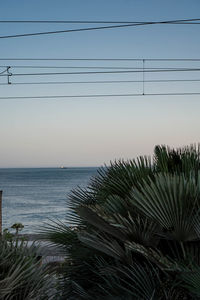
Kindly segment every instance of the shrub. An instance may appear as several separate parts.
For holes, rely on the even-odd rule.
[[[156,299],[200,299],[200,147],[193,146],[177,149],[171,149],[165,146],[156,146],[153,158],[147,157],[140,157],[135,160],[113,162],[110,167],[101,168],[86,189],[79,188],[73,191],[70,198],[70,212],[67,217],[75,229],[68,227],[64,224],[57,222],[47,225],[43,230],[44,238],[53,244],[60,245],[68,257],[64,266],[62,279],[63,299],[66,295],[72,299]]]

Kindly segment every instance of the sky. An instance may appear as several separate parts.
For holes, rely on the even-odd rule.
[[[143,94],[143,83],[128,83],[99,84],[7,85],[0,85],[0,167],[42,167],[73,166],[99,166],[117,159],[131,159],[141,155],[151,155],[155,145],[162,144],[177,147],[200,142],[199,134],[200,122],[199,114],[200,108],[200,95],[172,96],[166,95],[117,97],[83,98],[16,99],[24,96],[110,94]],[[0,72],[4,71],[6,66],[12,66],[11,73],[37,73],[38,69],[18,68],[12,67],[22,65],[72,67],[143,67],[142,61],[130,62],[88,61],[43,61],[11,61],[10,58],[129,58],[142,59],[175,58],[200,58],[200,25],[153,25],[84,32],[79,32],[5,39],[0,39],[0,58],[6,58],[6,61],[0,61]],[[123,21],[156,21],[180,19],[199,18],[200,4],[199,0],[170,0],[166,1],[160,0],[63,0],[54,1],[50,0],[10,1],[0,1],[0,20],[94,20]],[[11,82],[75,81],[142,80],[143,73],[119,74],[61,75],[51,76],[10,76]],[[84,25],[60,24],[26,24],[0,23],[0,36],[32,32],[63,30],[79,28]],[[145,83],[144,89],[146,93],[200,92],[199,82],[170,82],[166,83]],[[190,72],[180,73],[175,72],[165,74],[157,73],[153,74],[145,73],[145,80],[160,79],[200,79],[200,72]],[[144,67],[200,67],[200,62],[181,63],[173,62],[152,62],[147,60]],[[70,72],[82,71],[90,69],[69,69]],[[0,77],[0,83],[6,83],[7,77]],[[13,97],[13,99],[1,99],[1,97]],[[39,69],[40,72],[47,72],[47,69]],[[85,27],[96,26],[86,24]],[[63,73],[67,69],[60,69]],[[57,72],[56,68],[50,71]]]

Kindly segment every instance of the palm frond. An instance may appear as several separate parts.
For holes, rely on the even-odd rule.
[[[15,242],[9,242],[2,240],[0,242],[0,299],[6,300],[7,299],[25,300],[30,299],[48,299],[48,296],[52,298],[55,291],[55,281],[52,276],[50,278],[50,271],[47,266],[41,265],[40,260],[38,260],[37,248],[33,245],[30,248],[26,245],[21,246],[17,247]]]
[[[198,295],[199,273],[198,267],[194,270],[194,265],[200,266],[200,254],[199,250],[200,238],[200,145],[174,149],[163,145],[155,147],[153,159],[146,157],[126,161],[122,160],[113,162],[109,167],[105,166],[99,170],[97,176],[92,178],[87,188],[78,188],[73,191],[70,196],[69,210],[66,217],[66,224],[55,223],[47,224],[43,232],[46,240],[53,244],[60,245],[68,254],[68,258],[63,265],[63,275],[60,281],[63,291],[61,299],[82,299],[145,300],[186,300],[197,299]],[[103,259],[102,267],[97,265],[98,259]],[[71,224],[76,227],[69,228],[67,224]],[[187,274],[192,275],[189,281]]]
[[[41,240],[46,241],[47,246],[53,249],[56,245],[56,249],[59,250],[61,254],[66,254],[72,244],[76,243],[78,241],[76,233],[76,228],[69,226],[68,226],[62,222],[57,220],[50,220],[47,224],[47,221],[38,232],[40,234],[39,235],[38,239]]]
[[[120,228],[115,228],[117,227],[113,226],[107,222],[101,217],[93,211],[88,207],[84,206],[81,206],[77,208],[77,213],[89,223],[91,224],[100,230],[107,233],[111,234],[112,236],[117,238],[123,241],[125,241],[127,238],[126,234],[121,231]]]
[[[161,233],[161,228],[158,223],[152,221],[147,218],[144,217],[139,215],[135,216],[132,216],[128,211],[128,216],[124,217],[119,214],[115,214],[112,216],[113,222],[113,226],[117,226],[120,230],[126,234],[127,238],[126,240],[133,241],[147,247],[156,247],[158,244],[159,240],[159,236]]]
[[[113,258],[120,260],[126,261],[129,260],[129,257],[126,252],[124,248],[120,244],[117,240],[113,239],[112,239],[108,236],[104,236],[99,234],[95,234],[84,232],[86,233],[80,232],[82,233],[78,234],[78,237],[81,242],[85,244],[89,247],[91,247],[112,257]]]
[[[113,298],[117,295],[121,295],[125,299],[138,299],[150,299],[158,299],[158,292],[161,284],[160,279],[159,272],[161,272],[152,265],[145,263],[142,264],[134,263],[128,266],[122,265],[111,266],[104,261],[100,261],[98,264],[99,273],[102,277],[105,282],[105,286],[102,286],[102,290],[108,294],[106,295],[112,294]]]
[[[146,216],[158,222],[165,230],[168,235],[168,238],[175,239],[179,241],[188,241],[195,240],[197,236],[194,225],[198,218],[197,207],[200,201],[200,181],[196,184],[195,180],[191,176],[188,180],[182,175],[159,174],[155,176],[155,181],[151,180],[151,184],[144,183],[142,190],[133,189],[131,197],[132,204]]]
[[[188,268],[185,268],[183,269],[181,275],[180,273],[180,277],[183,281],[183,282],[182,286],[188,290],[194,297],[194,299],[200,299],[200,267],[198,266],[197,266],[192,270]]]

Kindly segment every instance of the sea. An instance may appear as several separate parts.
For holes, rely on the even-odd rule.
[[[21,233],[36,233],[46,223],[50,222],[50,220],[58,220],[67,223],[66,214],[69,209],[69,196],[72,190],[78,187],[86,187],[89,183],[92,177],[97,174],[97,168],[89,167],[91,168],[78,168],[10,168],[0,169],[0,188],[3,192],[2,205],[3,229],[7,228],[12,232],[11,226],[15,223],[21,223],[25,226]]]

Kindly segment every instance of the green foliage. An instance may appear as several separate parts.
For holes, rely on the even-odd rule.
[[[79,188],[72,192],[70,199],[70,211],[67,215],[68,221],[76,227],[69,228],[64,224],[55,223],[46,227],[43,232],[43,237],[52,244],[59,244],[68,257],[66,261],[62,278],[63,298],[66,294],[71,299],[91,299],[120,300],[124,299],[157,300],[179,300],[200,299],[200,181],[200,147],[194,145],[180,149],[171,149],[165,146],[156,146],[153,158],[141,157],[135,160],[113,162],[110,167],[101,168],[86,189]]]
[[[53,299],[53,294],[54,280],[50,276],[48,267],[41,265],[41,259],[38,260],[37,248],[33,245],[30,247],[22,241],[11,241],[9,242],[3,238],[0,241],[0,299],[4,300],[8,300],[12,299],[16,300],[49,299]]]
[[[3,231],[3,237],[6,241],[10,241],[10,243],[13,239],[13,234],[9,232],[11,231],[8,230],[8,228],[5,228]]]
[[[18,232],[22,230],[24,227],[25,226],[21,223],[14,223],[11,227],[11,228],[16,230],[16,235],[18,235]]]

